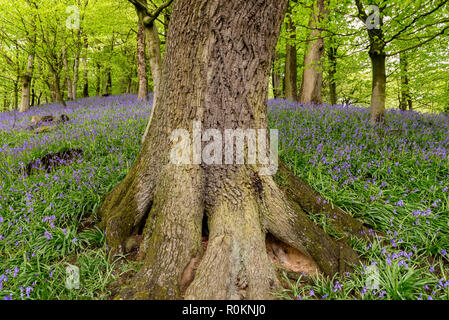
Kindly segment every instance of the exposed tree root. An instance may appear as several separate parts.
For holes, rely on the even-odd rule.
[[[261,223],[257,203],[252,190],[248,188],[238,188],[241,193],[241,201],[237,203],[223,196],[216,199],[209,218],[209,227],[210,233],[208,247],[204,257],[199,266],[196,277],[186,292],[186,299],[270,299],[269,293],[278,290],[280,286],[270,261],[266,253],[265,240],[265,235],[261,228]]]
[[[312,221],[307,216],[299,205],[293,201],[287,200],[276,184],[273,179],[265,179],[264,184],[266,188],[263,201],[265,217],[267,222],[266,227],[275,237],[313,259],[321,270],[326,275],[332,275],[340,271],[350,271],[350,265],[358,262],[357,256],[346,242],[337,243]]]
[[[140,257],[143,261],[143,266],[129,286],[123,288],[116,299],[273,299],[272,293],[280,290],[283,282],[279,272],[287,270],[290,276],[313,275],[319,273],[330,276],[348,271],[360,260],[347,242],[334,240],[309,219],[297,201],[301,194],[297,192],[287,196],[270,177],[259,177],[254,168],[242,167],[235,169],[205,169],[198,166],[183,166],[167,164],[159,174],[153,197],[145,197],[145,203],[139,208],[135,199],[136,179],[132,180],[130,175],[107,196],[110,202],[101,209],[103,224],[107,231],[107,240],[114,254],[127,251],[134,246],[132,240],[141,232]],[[295,179],[289,175],[290,190],[307,190],[294,187]],[[340,210],[338,214],[348,221],[356,220]],[[359,230],[353,227],[342,229],[356,232],[364,229],[361,225]],[[300,201],[314,204],[309,200]],[[289,172],[283,168],[284,174]]]
[[[133,235],[141,233],[145,224],[152,207],[156,185],[160,173],[158,170],[151,175],[141,168],[150,165],[139,155],[133,167],[121,183],[115,186],[105,197],[102,206],[97,214],[101,219],[100,227],[107,230],[106,238],[112,252],[111,257],[117,254],[124,253],[124,246],[128,238]],[[161,160],[157,155],[152,158],[155,169],[159,168],[158,160]]]
[[[328,221],[333,228],[338,232],[349,237],[356,237],[361,239],[365,239],[369,238],[370,232],[362,223],[341,209],[329,203],[324,201],[325,200],[319,193],[314,190],[305,182],[293,173],[282,160],[275,178],[275,179],[279,186],[285,193],[288,199],[298,204],[306,214],[327,214],[329,217]]]

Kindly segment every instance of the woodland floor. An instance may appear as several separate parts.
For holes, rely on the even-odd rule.
[[[367,243],[352,238],[351,244],[367,264],[359,266],[351,273],[332,279],[315,276],[295,282],[291,281],[288,289],[275,295],[288,299],[449,299],[449,200],[449,120],[446,116],[392,110],[387,112],[387,126],[370,129],[368,109],[354,107],[301,105],[283,100],[269,100],[270,127],[279,129],[280,156],[295,173],[323,195],[322,202],[330,202],[340,207],[386,238]],[[140,139],[149,116],[150,102],[136,102],[136,96],[113,96],[104,98],[90,98],[68,103],[67,109],[57,105],[38,106],[24,114],[0,113],[0,299],[108,299],[139,267],[137,245],[139,240],[129,244],[129,252],[110,263],[104,233],[96,228],[96,221],[92,214],[100,206],[102,198],[113,186],[123,179],[139,151]],[[39,134],[30,130],[31,116],[54,115],[66,114],[71,121],[61,124],[51,124]],[[65,285],[67,263],[80,267],[81,283],[79,290],[68,290]],[[290,270],[311,270],[314,266],[306,265],[298,253],[284,247],[283,252]],[[329,224],[325,215],[317,215],[313,220],[333,236],[339,237]],[[367,288],[372,269],[374,264],[378,271],[378,289]],[[268,243],[268,253],[274,259],[281,259],[273,253],[273,243]]]

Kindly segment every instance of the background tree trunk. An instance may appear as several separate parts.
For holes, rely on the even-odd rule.
[[[324,52],[324,40],[322,37],[322,23],[326,18],[327,12],[325,5],[324,0],[316,0],[309,22],[309,29],[312,30],[309,35],[306,43],[303,67],[303,71],[300,95],[299,99],[301,103],[315,103],[319,104],[322,103],[322,83],[323,79],[322,66],[322,59]]]
[[[145,25],[145,18],[143,18],[145,35],[147,42],[149,57],[148,55],[151,72],[153,83],[153,99],[152,110],[148,124],[144,134],[142,138],[142,142],[146,138],[152,119],[154,111],[157,107],[157,103],[160,90],[160,85],[162,73],[162,59],[160,49],[160,41],[157,27],[155,22],[150,25]]]
[[[103,96],[109,96],[111,95],[112,83],[112,78],[111,69],[112,68],[108,67],[106,69],[106,74],[105,85],[103,93]]]
[[[96,96],[99,96],[101,91],[101,65],[98,63],[96,63]]]
[[[148,99],[148,83],[146,65],[145,42],[144,29],[142,21],[138,21],[137,45],[137,66],[139,83],[138,94],[138,100]]]
[[[34,87],[35,82],[32,82],[31,89],[32,87],[31,92],[31,101],[30,106],[35,106],[35,101],[36,95]]]
[[[129,94],[131,93],[132,81],[132,71],[129,71],[127,78],[127,81],[126,92],[124,93]]]
[[[407,54],[406,52],[402,52],[401,54],[400,52],[400,65],[401,85],[401,89],[400,109],[406,111],[408,106],[409,110],[412,110],[412,101],[410,95],[409,81],[408,72],[408,59]]]
[[[99,212],[112,255],[125,251],[130,237],[142,238],[139,254],[144,263],[129,287],[125,285],[119,295],[125,299],[267,299],[274,298],[270,293],[280,289],[280,281],[267,253],[266,241],[272,237],[293,248],[312,261],[311,265],[328,275],[346,271],[344,261],[356,263],[355,253],[345,244],[334,241],[312,222],[298,204],[276,185],[272,176],[260,174],[261,165],[184,164],[178,165],[170,162],[170,149],[177,143],[170,138],[172,130],[181,128],[193,135],[195,121],[204,129],[214,129],[222,135],[226,129],[267,129],[267,102],[268,82],[275,46],[288,1],[270,0],[203,1],[177,0],[174,5],[168,36],[160,89],[149,130],[141,151],[126,178],[107,195]],[[301,200],[308,191],[294,183],[299,188],[293,192]],[[289,170],[285,170],[284,181],[294,181]],[[207,237],[208,243],[205,252],[202,245],[202,237]]]
[[[332,43],[330,47],[329,48],[328,54],[329,66],[329,89],[330,101],[331,105],[336,105],[338,100],[337,95],[336,82],[337,60],[337,49]]]
[[[278,63],[280,58],[280,54],[276,51],[275,54],[275,58],[273,63],[272,72],[272,78],[273,94],[274,98],[279,98],[282,96],[281,81],[281,77],[279,73],[279,71],[277,67],[277,63]]]
[[[61,91],[60,83],[60,79],[59,75],[55,72],[53,74],[53,79],[54,83],[53,88],[54,92],[55,100],[59,102],[65,107],[66,107],[66,103],[64,99],[63,95]]]
[[[375,125],[378,123],[383,123],[385,118],[386,86],[386,69],[385,36],[382,29],[383,27],[383,17],[379,15],[379,25],[367,29],[370,45],[369,52],[372,68],[372,89],[370,109],[370,124]],[[367,23],[368,17],[360,0],[354,0],[358,10],[359,19],[364,23]],[[380,7],[380,11],[384,10]]]
[[[77,32],[77,37],[75,53],[73,69],[73,74],[72,93],[72,97],[75,101],[77,98],[77,93],[79,77],[79,64],[80,60],[81,44],[82,46],[81,39],[81,30],[80,28]]]
[[[31,84],[34,66],[35,53],[31,53],[28,57],[27,65],[25,74],[22,77],[22,88],[21,105],[19,111],[20,112],[25,112],[29,110],[30,106],[30,100]]]
[[[296,36],[296,29],[293,23],[290,15],[291,11],[289,9],[288,16],[287,27],[287,31],[289,34],[286,43],[285,71],[285,98],[287,99],[298,100],[297,77],[297,59]]]
[[[17,78],[14,82],[13,87],[14,88],[13,90],[14,108],[14,110],[16,110],[18,109],[19,99],[19,86],[18,84],[20,80],[20,76],[18,73]]]
[[[370,121],[372,125],[384,122],[385,112],[386,90],[386,74],[385,63],[386,57],[384,53],[380,53],[371,52],[370,56],[372,64],[372,91],[370,111],[371,116]]]
[[[89,96],[89,92],[88,73],[88,63],[87,59],[88,51],[88,41],[87,34],[84,34],[84,48],[83,67],[83,97],[87,97]]]
[[[72,83],[69,66],[68,64],[67,53],[67,49],[64,47],[63,46],[62,52],[63,60],[63,64],[65,72],[65,79],[64,83],[66,83],[67,87],[67,99],[69,100],[73,100]]]
[[[7,91],[5,89],[4,93],[3,104],[3,110],[5,110],[5,111],[9,109],[9,104]]]

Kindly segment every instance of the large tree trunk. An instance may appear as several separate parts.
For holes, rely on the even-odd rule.
[[[297,86],[297,59],[296,36],[296,29],[291,18],[289,13],[287,24],[288,37],[286,41],[286,46],[285,69],[285,91],[284,89],[286,99],[291,99],[296,101],[298,99]]]
[[[316,0],[316,5],[314,5],[309,22],[309,29],[312,30],[309,35],[306,43],[303,67],[303,71],[301,87],[299,100],[303,103],[315,103],[319,104],[322,103],[322,82],[323,78],[322,65],[322,59],[324,51],[324,40],[322,37],[322,23],[327,14],[327,9],[326,11],[324,0]]]
[[[147,99],[148,97],[148,83],[146,65],[145,42],[144,29],[143,22],[139,21],[138,22],[137,45],[137,66],[139,83],[138,94],[138,100]]]
[[[28,111],[30,107],[31,89],[31,84],[34,65],[35,54],[31,52],[28,58],[25,74],[22,77],[22,88],[21,105],[19,111],[20,112],[24,112]]]
[[[218,136],[228,129],[267,129],[267,103],[268,81],[275,45],[288,1],[270,0],[197,1],[177,0],[174,5],[168,37],[159,94],[156,102],[159,107],[153,111],[153,118],[141,151],[126,178],[107,195],[99,212],[112,255],[127,251],[131,239],[142,238],[139,254],[143,262],[141,269],[129,285],[122,288],[119,298],[127,299],[272,299],[271,293],[281,289],[279,278],[267,252],[268,243],[273,256],[282,257],[280,246],[289,247],[305,260],[313,271],[318,270],[328,275],[348,270],[346,262],[357,263],[357,256],[345,242],[338,243],[328,236],[309,219],[304,210],[314,213],[328,212],[353,226],[344,230],[360,235],[364,228],[343,212],[319,205],[319,197],[282,165],[280,172],[283,189],[279,187],[272,176],[260,174],[261,165],[223,165],[219,163],[208,165],[194,155],[193,164],[175,164],[170,161],[171,150],[178,141],[170,138],[173,130],[181,128],[199,138],[194,128],[213,129]],[[220,145],[217,150],[217,161],[221,161],[221,154],[227,150]],[[202,247],[202,237],[207,239],[207,249]],[[200,139],[192,149],[202,148]],[[192,151],[190,145],[185,151]]]
[[[407,53],[403,52],[404,53],[400,53],[400,65],[401,87],[400,109],[406,111],[407,110],[407,106],[411,111],[412,109],[412,101],[410,95],[409,81],[408,72],[408,60]]]

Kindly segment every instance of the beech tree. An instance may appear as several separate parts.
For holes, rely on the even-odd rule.
[[[170,150],[177,142],[169,139],[173,130],[181,128],[193,134],[194,121],[200,122],[202,129],[215,129],[218,134],[227,129],[267,129],[267,101],[268,83],[276,43],[287,6],[287,0],[238,0],[226,1],[176,0],[173,5],[161,76],[160,90],[155,102],[159,106],[153,112],[152,120],[140,153],[125,179],[106,196],[98,213],[102,220],[101,226],[105,228],[111,255],[125,252],[128,242],[132,239],[141,239],[139,254],[143,262],[141,269],[128,286],[124,286],[117,297],[125,299],[270,299],[281,286],[276,267],[271,263],[266,250],[266,240],[272,238],[298,251],[324,274],[333,275],[350,269],[350,265],[358,262],[358,258],[347,242],[334,240],[308,218],[307,213],[330,213],[338,218],[330,220],[333,226],[344,233],[360,237],[364,230],[363,226],[340,209],[320,201],[320,196],[298,178],[282,163],[276,177],[258,174],[262,165],[174,164],[170,162]],[[203,250],[202,237],[207,237],[207,248]]]
[[[359,19],[367,26],[367,32],[369,40],[369,51],[368,51],[372,66],[372,89],[370,110],[371,116],[370,123],[375,124],[384,121],[385,113],[386,89],[387,82],[386,65],[386,61],[387,57],[396,55],[419,47],[433,40],[439,36],[445,34],[446,30],[449,30],[449,20],[446,15],[442,15],[441,18],[435,19],[435,15],[446,7],[449,0],[432,1],[420,1],[415,3],[409,2],[404,8],[399,5],[391,4],[387,1],[383,0],[369,2],[371,12],[367,13],[365,4],[360,0],[355,0]],[[397,51],[388,52],[388,45],[396,41],[404,43],[403,48]],[[387,29],[384,21],[387,17],[388,28]]]
[[[299,101],[303,103],[322,103],[322,93],[321,95],[323,77],[322,64],[322,59],[325,51],[324,40],[322,36],[322,26],[323,22],[326,18],[327,12],[325,0],[316,0],[314,2],[309,23],[310,32],[307,39],[304,57],[302,81],[300,93]]]
[[[149,127],[152,119],[153,113],[157,106],[158,97],[160,89],[160,84],[162,65],[162,59],[160,46],[161,46],[158,29],[156,24],[156,20],[163,11],[165,9],[170,6],[173,0],[169,0],[165,2],[152,11],[148,7],[147,0],[129,0],[135,7],[138,16],[139,22],[143,25],[145,37],[148,49],[148,56],[153,82],[153,103],[152,108],[153,112],[151,113],[149,122],[142,138],[143,142],[148,133]]]
[[[26,16],[19,10],[17,10],[16,22],[18,22],[17,26],[12,20],[8,23],[18,32],[14,35],[3,31],[0,34],[0,40],[4,40],[15,46],[16,51],[14,56],[5,50],[0,42],[0,56],[3,56],[8,65],[17,73],[18,80],[20,79],[21,85],[21,97],[19,106],[18,89],[19,91],[18,81],[14,83],[15,108],[19,107],[19,113],[29,110],[31,101],[31,87],[35,62],[36,38],[36,28],[35,19],[38,8],[37,4],[27,1],[20,9],[27,11],[30,15]],[[24,61],[22,62],[21,51],[24,51]]]

